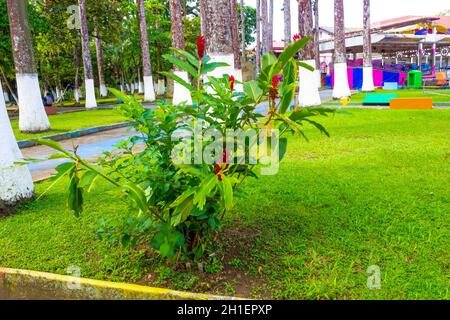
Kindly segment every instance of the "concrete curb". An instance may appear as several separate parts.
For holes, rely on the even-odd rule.
[[[34,299],[41,300],[45,299],[60,300],[66,299],[89,300],[200,300],[245,300],[241,298],[184,292],[161,288],[151,287],[125,283],[120,283],[82,278],[27,270],[4,268],[0,268],[0,300],[5,299]]]
[[[48,136],[43,137],[39,137],[39,139],[46,139],[56,141],[66,140],[88,135],[100,132],[131,126],[134,122],[122,122],[117,124],[101,126],[83,129],[71,132]],[[28,140],[24,140],[18,141],[18,145],[20,149],[36,146],[35,138]]]

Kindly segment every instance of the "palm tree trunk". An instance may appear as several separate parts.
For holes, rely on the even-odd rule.
[[[268,24],[268,13],[267,0],[261,0],[261,22],[262,42],[262,52],[264,56],[268,51],[268,39],[269,35]]]
[[[371,43],[370,22],[370,0],[364,0],[363,9],[363,80],[362,91],[366,92],[370,91],[374,91],[373,69],[372,66],[372,47]]]
[[[244,0],[240,0],[240,19],[241,39],[241,66],[242,64],[242,67],[246,60],[246,56],[245,52],[246,48],[246,41],[245,34],[246,36],[245,27],[245,9]]]
[[[93,71],[91,58],[90,45],[89,33],[86,14],[86,0],[78,0],[80,11],[81,40],[82,48],[82,53],[84,69],[85,86],[86,96],[86,105],[85,105],[87,109],[96,108],[97,106],[95,94]]]
[[[104,59],[102,45],[102,40],[101,40],[99,32],[97,28],[95,28],[94,33],[94,37],[96,48],[97,62],[99,81],[100,96],[102,97],[106,97],[108,95],[108,91],[106,87],[104,68]]]
[[[320,34],[319,15],[319,0],[313,0],[313,4],[314,22],[314,49],[315,53],[316,69],[319,70],[320,66],[320,46],[319,42],[320,38]]]
[[[321,100],[319,91],[320,83],[320,75],[316,70],[311,71],[301,67],[300,66],[299,71],[300,84],[299,85],[299,99],[298,99],[300,106],[316,106],[321,104]],[[308,36],[312,37],[314,35],[313,24],[313,16],[311,0],[299,0],[299,13],[302,18],[302,32],[303,36]],[[312,38],[304,48],[302,54],[303,62],[311,66],[316,69],[315,50],[314,39]]]
[[[284,42],[285,48],[289,45],[291,44],[291,15],[290,4],[290,0],[284,0],[283,10],[285,23],[284,24]]]
[[[256,0],[256,69],[258,74],[260,69],[261,63],[261,13],[261,2],[260,0]]]
[[[334,20],[334,44],[335,48],[334,55],[334,79],[333,98],[338,99],[345,97],[349,97],[351,94],[348,82],[347,66],[346,57],[345,35],[344,12],[344,5],[343,0],[334,0],[334,7],[335,11]]]
[[[28,0],[8,0],[7,2],[10,27],[11,41],[16,72],[19,110],[19,129],[24,132],[40,132],[50,129],[50,124],[43,105],[40,89],[37,71],[35,64],[33,48],[27,13]]]
[[[182,11],[180,0],[170,0],[171,29],[172,33],[172,47],[184,50],[185,48],[184,32],[183,28]],[[173,95],[173,104],[177,105],[185,103],[192,106],[192,100],[191,95],[189,90],[177,82],[174,82]],[[188,73],[184,71],[178,70],[180,69],[174,66],[174,74],[186,81],[189,82]]]
[[[155,94],[153,80],[148,40],[147,29],[146,16],[144,4],[144,0],[137,0],[138,8],[138,13],[140,33],[140,37],[141,53],[143,64],[144,88],[144,101],[155,101]]]
[[[79,79],[80,61],[78,49],[78,46],[75,44],[73,47],[73,54],[75,70],[74,84],[74,88],[73,90],[74,94],[74,98],[77,103],[79,103],[80,99],[80,90]]]
[[[269,0],[268,19],[268,39],[267,50],[269,51],[273,51],[273,36],[274,8],[274,0]]]
[[[300,7],[302,11],[298,13],[301,15],[303,24],[302,25],[302,37],[311,36],[314,34],[313,29],[313,24],[312,11],[311,0],[300,0],[301,3]],[[314,40],[312,39],[303,49],[302,57],[307,60],[314,59]]]
[[[230,0],[230,10],[231,22],[230,20],[231,28],[232,40],[232,44],[234,55],[234,63],[235,69],[241,69],[241,58],[239,40],[239,30],[238,19],[237,4],[237,0]]]
[[[31,175],[27,166],[17,166],[15,162],[23,161],[22,156],[17,144],[11,125],[7,112],[2,89],[0,91],[0,135],[1,139],[0,148],[0,217],[8,215],[14,212],[14,208],[21,203],[29,200],[34,197],[34,188]],[[2,88],[1,80],[0,82],[0,88]]]
[[[229,24],[231,19],[229,6],[229,0],[210,0],[204,2],[206,23],[205,30],[206,50],[212,61],[228,63],[229,67],[218,68],[208,75],[220,78],[225,74],[232,75],[234,72],[234,56],[233,49],[231,45],[232,41],[232,35],[231,28]]]

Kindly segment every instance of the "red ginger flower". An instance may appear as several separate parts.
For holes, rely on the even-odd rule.
[[[202,60],[204,56],[205,52],[205,42],[206,44],[205,37],[203,36],[198,36],[197,39],[197,48],[199,59]]]
[[[228,80],[230,84],[230,90],[233,91],[234,89],[235,79],[233,75],[232,74],[229,78],[229,80]]]
[[[272,80],[272,85],[269,92],[269,97],[271,100],[275,100],[277,96],[278,92],[277,86],[280,80],[280,79],[279,75],[275,75]]]
[[[215,165],[214,172],[218,177],[218,181],[222,181],[222,174],[218,174],[222,171],[222,164],[225,164],[225,168],[224,169],[226,170],[228,166],[227,161],[228,163],[228,154],[227,150],[224,150],[222,155],[222,159],[218,161]]]
[[[293,39],[293,41],[297,41],[301,39],[300,35],[298,34],[294,34]]]

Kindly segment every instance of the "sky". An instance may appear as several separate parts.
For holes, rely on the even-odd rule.
[[[371,18],[372,22],[409,15],[424,15],[433,16],[442,11],[450,9],[450,0],[371,0]],[[344,0],[345,18],[345,25],[349,28],[362,28],[363,24],[362,18],[363,4],[363,0]],[[334,22],[334,0],[319,0],[319,14],[320,26],[333,26]],[[283,5],[283,0],[274,0],[274,40],[280,40],[284,38],[284,18],[282,9]],[[297,33],[298,29],[298,23],[297,0],[291,0],[291,8],[292,30],[293,34]],[[256,0],[245,0],[246,5],[256,6]],[[283,23],[276,23],[281,20]]]

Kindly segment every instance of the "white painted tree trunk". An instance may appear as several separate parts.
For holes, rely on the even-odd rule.
[[[343,63],[335,63],[334,66],[334,80],[333,97],[334,99],[338,99],[351,96],[351,93],[348,82],[347,63],[345,62]]]
[[[234,89],[237,92],[243,92],[243,86],[242,82],[243,80],[242,69],[234,69],[233,76],[234,76],[236,81]],[[237,83],[237,81],[241,82],[242,83]]]
[[[373,72],[373,67],[369,66],[371,67],[363,67],[363,80],[362,89],[360,89],[364,92],[368,92],[376,90],[375,89],[374,85]]]
[[[144,92],[144,83],[140,81],[139,84],[139,89],[138,93],[141,94],[145,93]]]
[[[39,85],[38,76],[37,74],[16,74],[17,87],[19,103],[19,129],[23,132],[35,132],[50,130],[50,124],[43,105],[42,98]]]
[[[314,75],[316,80],[317,86],[320,89],[322,86],[321,78],[321,74],[320,70],[316,70],[318,69],[314,70]],[[315,65],[316,67],[317,65],[317,61]]]
[[[155,93],[153,81],[153,76],[144,76],[144,101],[148,102],[152,102],[155,101]]]
[[[299,80],[300,78],[299,87],[299,99],[298,97],[299,105],[302,107],[316,106],[321,105],[321,100],[317,84],[317,76],[315,71],[311,71],[299,66]],[[305,63],[315,68],[315,61],[313,58],[312,60],[308,60],[302,61]]]
[[[96,108],[97,106],[96,98],[95,93],[94,80],[92,79],[85,79],[86,99],[85,107],[88,109]]]
[[[99,88],[100,92],[100,96],[102,97],[106,97],[108,94],[108,90],[106,86],[107,85],[101,84]]]
[[[131,93],[131,88],[129,84],[127,83],[126,82],[126,87],[127,91],[130,91]]]
[[[59,99],[61,96],[61,91],[58,85],[56,88],[56,99]]]
[[[221,78],[225,75],[234,75],[235,73],[234,62],[234,54],[232,53],[230,54],[210,54],[211,60],[211,62],[223,62],[229,65],[225,67],[220,67],[207,74],[207,77],[211,76],[217,78]],[[207,90],[210,94],[214,92],[212,88],[208,86]],[[207,78],[204,80],[208,81]]]
[[[192,105],[192,98],[189,90],[177,82],[175,80],[174,82],[173,101],[173,105],[179,105],[183,103],[185,103],[188,105]],[[184,71],[174,71],[174,74],[189,83],[188,73]]]
[[[5,100],[5,102],[8,102],[6,103],[10,102],[9,96],[7,92],[8,91],[3,91],[4,96]],[[442,62],[442,59],[441,60]]]
[[[135,84],[133,83],[132,82],[130,86],[131,89],[131,93],[134,93],[135,91]]]
[[[1,139],[0,148],[0,215],[4,214],[8,214],[13,211],[14,207],[19,203],[33,198],[34,194],[34,188],[30,172],[26,166],[15,166],[15,162],[22,161],[22,155],[18,147],[10,122],[6,109],[3,93],[4,92],[0,91],[0,135]]]
[[[157,94],[161,96],[165,94],[165,83],[164,79],[158,79],[157,88]]]
[[[81,102],[80,101],[80,89],[74,89],[74,98],[77,103]]]

